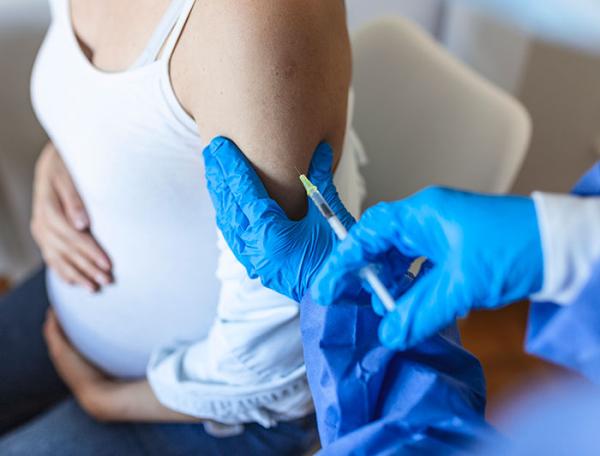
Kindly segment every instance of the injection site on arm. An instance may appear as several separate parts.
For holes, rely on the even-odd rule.
[[[299,178],[305,189],[309,197],[318,209],[321,214],[327,221],[336,235],[340,240],[344,240],[348,234],[347,230],[326,201],[317,188],[305,175],[301,174]],[[367,265],[361,271],[361,275],[369,284],[375,293],[379,298],[388,312],[394,311],[395,306],[395,302],[391,294],[379,278],[373,265]]]
[[[351,74],[351,56],[343,1],[325,2],[314,0],[228,1],[210,2],[201,14],[205,15],[203,36],[220,44],[202,50],[198,58],[204,71],[210,73],[197,88],[191,108],[201,133],[208,140],[218,135],[228,137],[237,144],[258,172],[270,194],[291,217],[301,217],[306,207],[306,198],[297,182],[296,167],[305,172],[308,168],[314,149],[322,140],[331,144],[335,153],[335,164],[339,159],[345,134],[347,101]],[[225,23],[210,18],[223,13],[229,17]]]

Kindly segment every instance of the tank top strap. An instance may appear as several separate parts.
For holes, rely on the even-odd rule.
[[[136,68],[144,66],[156,60],[167,39],[183,13],[185,4],[183,0],[172,0],[170,4],[144,50],[138,58],[131,68]]]
[[[169,60],[177,44],[194,5],[196,0],[180,0],[182,4],[179,17],[170,34],[163,48],[162,54],[160,56],[160,60]]]

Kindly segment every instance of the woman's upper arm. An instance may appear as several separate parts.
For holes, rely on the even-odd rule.
[[[189,90],[190,109],[196,120],[200,131],[207,141],[218,135],[229,137],[237,143],[261,175],[272,197],[293,217],[301,216],[305,208],[305,196],[298,182],[296,169],[307,171],[314,148],[323,140],[330,142],[339,158],[345,133],[347,100],[351,74],[350,48],[345,19],[344,1],[338,0],[213,0],[200,3],[192,16],[187,46],[193,47],[197,59],[192,66],[193,84]]]

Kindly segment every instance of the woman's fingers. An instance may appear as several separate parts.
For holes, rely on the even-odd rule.
[[[64,281],[72,285],[81,286],[87,288],[90,292],[94,292],[98,290],[99,286],[95,281],[88,277],[73,264],[70,258],[66,253],[67,249],[66,245],[57,233],[47,232],[44,242],[45,247],[42,251],[45,263]]]
[[[51,242],[51,247],[57,254],[58,259],[53,262],[55,268],[58,268],[58,272],[70,280],[74,280],[76,284],[84,286],[92,291],[96,291],[102,286],[109,285],[112,281],[112,274],[105,269],[98,266],[93,256],[90,255],[87,245],[95,242],[88,233],[78,233],[73,230],[71,238],[65,237],[63,233],[52,233],[53,238]]]
[[[73,247],[92,262],[95,270],[99,270],[99,272],[103,273],[106,277],[110,277],[112,266],[110,259],[91,234],[86,232],[84,233],[72,233],[73,237],[68,240],[72,240]]]
[[[52,188],[44,204],[42,202],[46,221],[62,238],[94,263],[95,267],[99,268],[105,273],[110,273],[112,266],[108,256],[87,230],[89,226],[89,218],[79,195],[66,171]]]
[[[37,228],[38,234],[37,238],[46,263],[64,280],[72,284],[82,286],[93,292],[97,291],[102,285],[107,285],[112,282],[110,261],[89,233],[77,231],[48,204],[43,217],[42,228]]]
[[[108,256],[89,232],[80,232],[73,228],[65,218],[62,212],[57,211],[56,208],[49,205],[46,212],[47,228],[49,231],[54,233],[65,243],[64,254],[69,255],[79,252],[93,263],[94,270],[98,269],[109,277],[112,266],[111,262]]]
[[[83,273],[70,263],[69,259],[59,255],[55,256],[49,257],[44,257],[46,263],[61,279],[70,284],[73,285],[81,286],[87,289],[92,293],[97,291],[99,287],[98,284],[90,279]]]
[[[101,286],[108,286],[112,281],[111,275],[98,267],[89,258],[77,251],[69,252],[69,259],[71,264],[92,281]]]
[[[92,291],[96,291],[102,286],[112,282],[112,265],[108,256],[89,232],[90,222],[85,206],[66,167],[57,151],[49,144],[43,151],[37,164],[34,187],[33,214],[31,230],[47,264],[64,280],[75,285],[83,286]]]
[[[64,169],[56,175],[53,181],[54,187],[67,219],[76,230],[82,231],[90,228],[90,220],[82,200],[71,178]]]

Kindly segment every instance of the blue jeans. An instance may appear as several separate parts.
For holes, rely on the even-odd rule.
[[[41,329],[49,305],[46,292],[44,271],[40,271],[10,294],[0,299],[0,455],[65,455],[125,455],[129,456],[146,455],[298,455],[303,454],[315,444],[317,438],[314,417],[283,423],[274,428],[266,429],[256,424],[246,425],[243,433],[232,437],[217,438],[207,433],[202,424],[184,424],[100,423],[91,418],[80,408],[56,373],[48,356]]]

